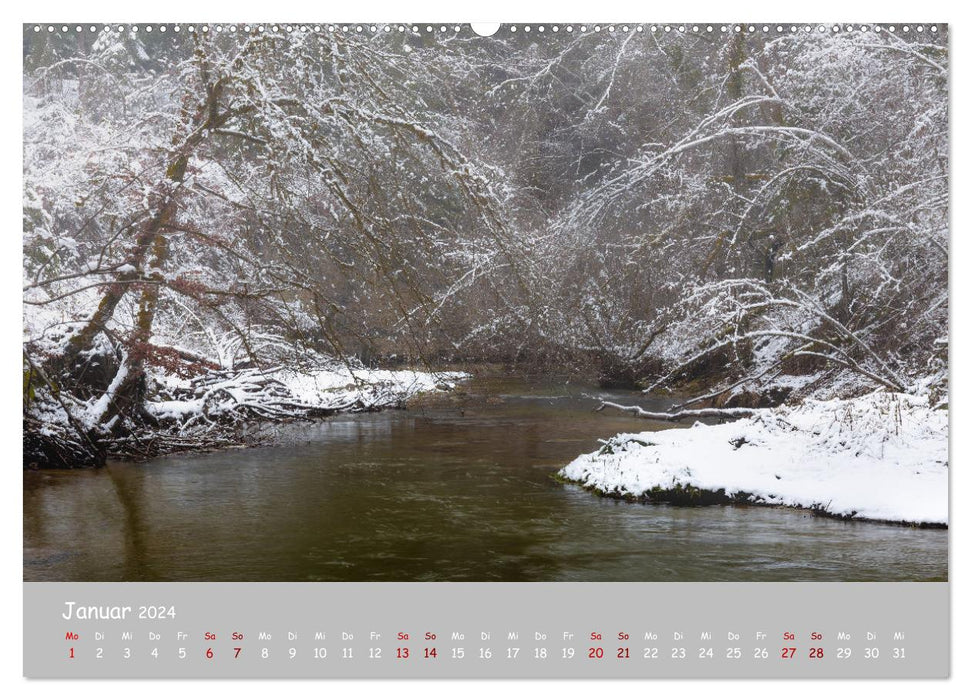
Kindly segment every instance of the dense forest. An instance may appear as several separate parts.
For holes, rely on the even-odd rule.
[[[877,389],[928,396],[931,406],[946,406],[948,367],[948,54],[944,27],[754,27],[504,26],[492,37],[477,36],[466,26],[158,26],[24,28],[23,386],[25,467],[100,464],[110,455],[145,455],[237,438],[242,423],[390,405],[402,399],[391,380],[328,403],[299,393],[278,371],[330,372],[352,384],[384,367],[429,371],[485,361],[536,372],[565,372],[687,396],[681,407],[730,408],[794,404],[808,397],[851,397]]]

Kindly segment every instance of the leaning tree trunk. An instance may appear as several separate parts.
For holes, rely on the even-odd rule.
[[[181,123],[176,127],[164,172],[160,173],[148,198],[151,208],[147,217],[129,225],[135,232],[130,249],[118,268],[121,272],[106,287],[95,311],[66,342],[61,352],[39,363],[29,360],[25,351],[25,396],[35,388],[41,388],[66,412],[68,425],[61,435],[52,437],[58,444],[28,445],[25,437],[25,461],[27,452],[48,466],[72,466],[104,463],[106,441],[127,436],[134,428],[155,421],[146,410],[146,361],[151,351],[151,339],[163,278],[159,270],[164,268],[168,251],[167,230],[175,223],[183,181],[190,159],[206,138],[234,115],[232,110],[219,111],[219,102],[227,79],[211,81],[201,46],[197,54],[203,91],[202,100],[195,94],[186,95]],[[121,300],[130,293],[140,294],[134,329],[128,337],[117,337],[108,330]],[[103,373],[96,378],[90,377],[89,360],[102,333],[110,337],[117,356],[109,359],[115,373],[110,378]],[[71,411],[80,402],[86,402],[88,414],[82,422]],[[70,394],[73,401],[64,401],[64,393]],[[25,409],[25,422],[31,419]]]
[[[105,412],[101,417],[101,424],[111,424],[114,417],[138,422],[154,422],[154,418],[145,410],[147,382],[145,368],[146,360],[151,349],[151,336],[157,309],[162,279],[158,272],[154,272],[151,278],[142,281],[135,328],[127,343],[127,353],[119,370],[123,375]],[[157,271],[164,265],[168,246],[167,238],[159,231],[154,238],[153,251],[150,269]],[[115,433],[124,433],[124,420],[114,422]]]
[[[135,239],[135,244],[130,255],[122,266],[127,270],[119,274],[108,287],[101,299],[95,312],[82,328],[69,339],[62,354],[52,357],[45,364],[46,371],[58,374],[70,369],[83,351],[90,349],[98,333],[104,331],[108,323],[113,317],[119,303],[140,277],[146,255],[156,242],[175,209],[174,193],[170,192],[162,195],[163,200],[158,210],[141,228]]]

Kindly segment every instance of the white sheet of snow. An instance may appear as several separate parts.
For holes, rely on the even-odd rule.
[[[148,408],[155,417],[159,419],[177,419],[181,420],[190,415],[203,413],[204,407],[204,399],[158,401],[149,403]]]
[[[693,487],[710,491],[724,489],[727,495],[750,494],[754,502],[820,509],[836,516],[927,524],[948,524],[948,411],[931,409],[923,396],[875,392],[854,400],[808,401],[794,408],[766,409],[753,417],[718,425],[696,424],[689,428],[615,435],[599,452],[582,455],[559,472],[564,478],[608,493],[641,496],[655,488]]]

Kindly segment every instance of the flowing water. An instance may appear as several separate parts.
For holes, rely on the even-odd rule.
[[[606,392],[589,385],[485,377],[461,385],[456,392],[427,398],[404,411],[339,416],[324,422],[285,426],[274,446],[165,457],[141,464],[113,463],[103,469],[24,473],[24,580],[323,581],[581,581],[944,580],[947,576],[947,531],[834,520],[791,509],[750,506],[669,507],[613,500],[553,480],[552,473],[579,454],[598,448],[598,438],[655,427],[635,418],[592,413],[598,396],[663,409],[664,405],[630,392]]]

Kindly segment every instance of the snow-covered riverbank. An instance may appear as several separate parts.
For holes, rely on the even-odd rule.
[[[327,414],[342,411],[365,411],[398,406],[420,393],[452,389],[455,383],[470,376],[463,372],[430,372],[410,370],[377,370],[334,362],[326,366],[314,369],[279,368],[266,370],[252,369],[233,372],[220,372],[191,379],[182,379],[170,374],[158,375],[156,379],[163,388],[160,392],[166,399],[148,402],[148,410],[159,420],[181,420],[187,426],[193,423],[247,412],[258,417],[298,417],[309,414]]]
[[[187,377],[156,367],[149,369],[143,420],[131,427],[131,435],[122,437],[99,433],[99,421],[115,388],[85,401],[68,401],[45,390],[35,392],[27,419],[24,466],[61,468],[98,465],[106,457],[143,459],[171,452],[215,449],[242,444],[257,444],[265,438],[260,428],[289,420],[327,416],[340,412],[371,411],[402,407],[417,394],[451,390],[457,382],[470,377],[468,373],[368,369],[354,361],[341,362],[317,355],[317,364],[295,367],[219,369]],[[104,447],[94,455],[83,450],[85,441],[102,438]]]
[[[877,392],[856,399],[808,402],[793,408],[765,409],[752,417],[721,425],[696,424],[689,428],[621,434],[609,439],[599,451],[580,456],[560,471],[559,476],[607,495],[668,500],[677,494],[688,499],[737,501],[808,508],[834,516],[939,526],[948,524],[948,410],[932,410],[923,397]]]

